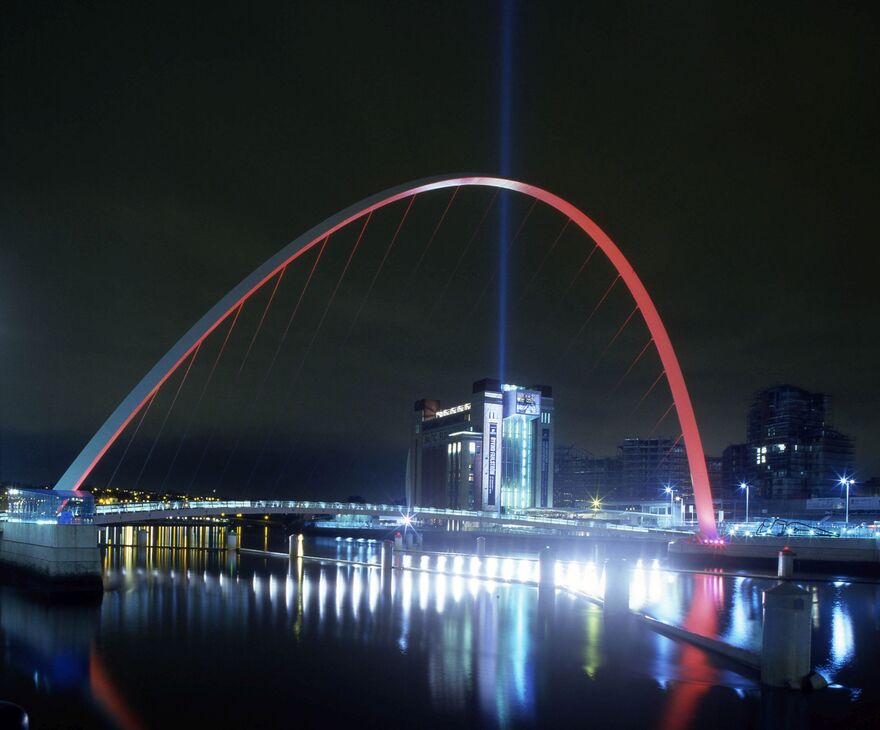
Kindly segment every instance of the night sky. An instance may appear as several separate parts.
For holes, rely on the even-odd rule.
[[[832,394],[832,424],[856,438],[857,480],[879,475],[877,234],[880,11],[873,2],[515,3],[509,114],[504,116],[500,3],[322,3],[204,4],[4,3],[0,28],[0,479],[51,484],[143,373],[222,295],[287,242],[343,207],[392,185],[440,173],[502,171],[560,194],[594,218],[625,252],[649,289],[677,348],[709,455],[745,437],[745,411],[755,389],[784,382]],[[120,463],[116,484],[189,488],[235,495],[401,497],[413,400],[439,396],[447,406],[468,399],[472,381],[497,374],[499,210],[509,210],[509,231],[516,231],[531,203],[514,195],[492,209],[454,277],[455,262],[492,198],[491,191],[460,190],[430,250],[421,257],[450,192],[417,198],[368,299],[363,299],[406,206],[394,206],[375,216],[311,348],[309,343],[356,238],[355,226],[331,240],[263,391],[260,385],[315,256],[308,255],[287,271],[254,347],[240,368],[269,292],[262,292],[244,309],[206,397],[196,406],[219,340],[207,342],[163,427],[177,380],[169,381],[124,458],[122,439],[89,481],[105,484]],[[557,440],[609,455],[623,436],[678,435],[674,416],[653,427],[671,401],[664,384],[631,413],[660,368],[652,352],[613,390],[648,336],[637,320],[601,355],[633,304],[616,288],[577,342],[570,341],[614,276],[605,261],[593,261],[571,290],[566,287],[592,245],[570,229],[525,291],[564,220],[540,205],[530,215],[509,256],[506,377],[521,384],[550,383],[558,400]]]

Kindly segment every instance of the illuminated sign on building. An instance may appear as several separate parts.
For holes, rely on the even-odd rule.
[[[541,488],[540,507],[545,508],[551,506],[548,501],[549,483],[549,464],[551,447],[550,442],[550,432],[549,428],[542,428],[542,435],[541,470]]]
[[[504,418],[515,416],[522,416],[529,419],[538,417],[541,412],[541,392],[534,390],[519,389],[515,390],[511,389],[504,392]]]
[[[498,436],[498,424],[494,422],[489,424],[489,448],[488,457],[489,461],[488,470],[487,501],[487,505],[495,505],[496,485],[497,448]]]
[[[460,405],[446,409],[442,410],[436,412],[435,418],[441,418],[458,413],[471,410],[471,403],[465,403]]]

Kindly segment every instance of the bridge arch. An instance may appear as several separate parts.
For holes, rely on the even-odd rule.
[[[515,191],[542,202],[568,217],[600,248],[616,270],[636,302],[656,347],[668,380],[682,431],[695,497],[697,517],[701,533],[708,538],[717,535],[712,498],[702,443],[689,393],[674,348],[654,303],[634,269],[617,246],[594,221],[568,201],[542,188],[514,180],[487,176],[457,175],[431,177],[385,190],[348,207],[305,232],[256,269],[219,301],[179,339],[121,402],[90,440],[57,482],[55,489],[76,490],[132,419],[185,359],[240,305],[280,270],[326,238],[350,223],[392,203],[422,193],[458,186],[478,186]]]

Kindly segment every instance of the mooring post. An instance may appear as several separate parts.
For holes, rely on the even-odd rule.
[[[794,559],[797,555],[786,545],[778,554],[778,570],[777,574],[779,579],[790,579],[793,577],[794,567]]]
[[[304,556],[304,536],[300,534],[289,535],[289,555],[290,561]]]
[[[784,582],[764,592],[764,616],[762,634],[761,682],[767,686],[800,689],[811,674],[810,659],[811,644],[810,599],[809,592],[789,582]]]

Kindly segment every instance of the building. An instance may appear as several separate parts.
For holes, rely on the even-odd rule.
[[[821,393],[812,393],[791,385],[779,385],[762,390],[754,395],[747,419],[748,481],[761,497],[772,499],[796,499],[825,496],[834,488],[840,475],[852,472],[853,446],[851,439],[831,427],[827,422],[828,396]]]
[[[651,499],[660,494],[667,484],[679,489],[690,488],[691,483],[687,457],[683,443],[666,438],[626,438],[618,447],[620,480],[617,498]]]
[[[557,508],[570,509],[576,509],[582,506],[587,499],[588,489],[587,485],[589,464],[593,456],[588,452],[573,445],[556,446],[554,457],[554,504]]]
[[[424,399],[416,401],[411,445],[407,468],[407,503],[411,505],[495,511],[553,507],[554,449],[553,395],[550,386],[526,387],[501,383],[493,378],[474,382],[471,401],[442,409],[438,400]]]
[[[722,485],[723,481],[723,456],[706,456],[706,462],[707,472],[709,480],[710,488],[714,497],[721,497],[723,493]]]
[[[748,444],[732,444],[726,447],[722,454],[721,492],[715,496],[723,496],[730,498],[736,494],[740,484],[746,481],[751,473]]]
[[[620,460],[616,457],[595,457],[589,452],[572,445],[558,446],[555,451],[554,506],[561,508],[576,509],[590,509],[594,499],[603,500],[618,492],[620,481]]]

